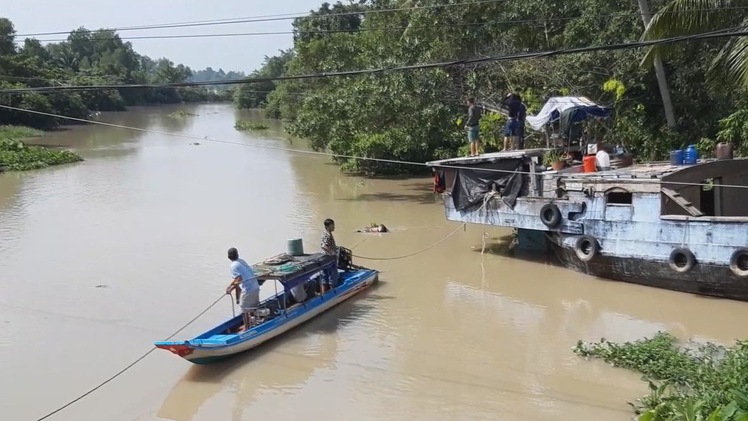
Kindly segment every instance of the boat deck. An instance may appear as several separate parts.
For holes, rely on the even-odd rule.
[[[535,148],[537,149],[528,149],[504,151],[483,154],[475,157],[458,157],[439,160],[435,161],[427,162],[426,165],[431,167],[450,166],[464,166],[477,165],[496,162],[509,159],[529,158],[534,157],[540,157],[546,152],[554,149]]]
[[[284,282],[309,272],[320,270],[320,269],[337,263],[336,258],[323,253],[307,254],[299,256],[292,256],[285,253],[282,253],[251,266],[260,281],[271,280],[278,280]]]
[[[569,169],[553,172],[567,179],[582,179],[586,180],[595,179],[659,179],[689,167],[692,165],[673,165],[668,162],[652,162],[654,163],[639,164],[602,171],[592,172],[579,172],[577,166]]]

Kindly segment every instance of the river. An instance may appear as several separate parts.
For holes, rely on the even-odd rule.
[[[99,120],[127,126],[233,142],[198,141],[149,132],[90,125],[50,134],[42,142],[72,147],[87,159],[81,163],[32,172],[0,174],[0,412],[6,420],[36,420],[117,372],[216,300],[230,280],[226,249],[234,246],[247,261],[258,261],[284,250],[287,238],[303,237],[305,250],[316,250],[325,217],[336,219],[336,240],[361,256],[382,257],[404,255],[432,245],[460,225],[445,220],[442,205],[431,191],[431,179],[373,179],[343,176],[326,156],[289,152],[282,148],[307,149],[303,142],[285,135],[277,122],[265,121],[272,129],[264,133],[238,132],[233,127],[236,118],[261,120],[257,113],[236,111],[226,104],[131,109],[124,113],[105,113]],[[506,257],[495,244],[511,233],[507,230],[487,228],[489,251],[480,254],[485,227],[471,225],[427,252],[405,259],[362,263],[381,270],[380,286],[265,346],[216,366],[196,366],[160,349],[104,387],[49,419],[78,421],[207,420],[301,419],[422,420],[442,419],[561,420],[590,419],[606,421],[631,419],[630,402],[647,391],[638,374],[579,358],[570,351],[578,340],[633,340],[666,329],[679,337],[726,342],[748,336],[748,305],[596,279],[542,262]],[[178,336],[186,339],[232,314],[228,297]],[[384,223],[394,231],[386,234],[358,234],[353,231],[372,222]],[[170,116],[177,109],[196,113],[188,118]]]

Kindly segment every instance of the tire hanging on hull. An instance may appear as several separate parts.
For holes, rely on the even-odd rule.
[[[742,248],[735,251],[731,256],[729,264],[730,269],[736,276],[743,277],[748,277],[748,249]]]
[[[696,262],[695,256],[693,254],[689,249],[685,248],[675,248],[671,253],[669,257],[669,265],[675,272],[680,273],[685,273],[691,270],[695,266]]]
[[[575,244],[574,249],[576,255],[581,261],[586,263],[590,261],[598,254],[599,250],[599,244],[596,239],[590,236],[584,235],[577,239]]]
[[[557,205],[550,203],[543,206],[540,211],[540,215],[541,222],[549,228],[554,228],[561,223],[562,215]]]

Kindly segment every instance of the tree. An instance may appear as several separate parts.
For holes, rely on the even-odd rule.
[[[739,27],[746,27],[748,20],[743,12],[736,12],[739,8],[748,6],[748,0],[726,0],[722,1],[702,0],[671,0],[654,15],[642,38],[647,40],[694,34]],[[736,87],[748,88],[748,39],[744,37],[736,37],[722,43],[719,53],[711,58],[709,70],[710,81],[722,84],[726,82]],[[672,56],[674,51],[680,51],[680,47],[664,46],[654,46],[649,49],[643,61],[644,65],[650,66],[657,57],[667,58]]]
[[[15,31],[14,26],[11,21],[5,18],[0,18],[0,56],[14,55],[16,51],[15,44]]]
[[[65,41],[44,46],[37,39],[25,39],[20,50],[15,47],[15,32],[9,20],[0,18],[0,88],[40,87],[60,84],[81,85],[154,84],[178,83],[188,80],[192,74],[191,69],[183,64],[176,64],[165,58],[155,61],[148,57],[137,54],[129,42],[124,42],[115,31],[104,29],[91,31],[85,28],[79,28],[71,32]],[[190,101],[227,100],[226,94],[221,95],[203,88],[161,88],[157,89],[101,89],[78,92],[60,92],[40,94],[26,93],[0,96],[0,103],[79,118],[88,118],[92,111],[123,111],[127,105],[143,104],[176,103]],[[41,128],[48,128],[60,123],[57,119],[0,110],[0,124],[23,124]]]

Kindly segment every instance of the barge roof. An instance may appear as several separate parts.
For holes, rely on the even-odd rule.
[[[537,173],[546,176],[552,176],[571,181],[635,181],[644,182],[661,181],[666,182],[672,180],[671,176],[680,177],[677,173],[708,172],[716,171],[729,172],[736,170],[748,170],[748,158],[735,158],[727,160],[705,159],[691,165],[674,165],[667,161],[643,163],[602,171],[582,173],[582,164],[558,171],[546,170]],[[426,165],[432,167],[462,167],[468,169],[479,166],[485,169],[486,164],[497,163],[501,161],[535,157],[539,157],[548,151],[554,149],[537,148],[484,154],[477,157],[459,157],[427,162]]]

